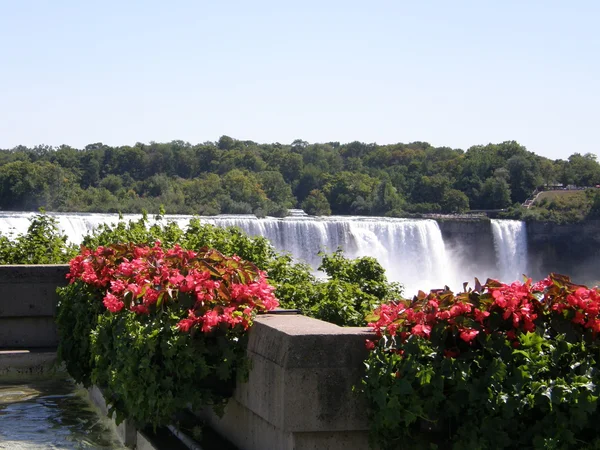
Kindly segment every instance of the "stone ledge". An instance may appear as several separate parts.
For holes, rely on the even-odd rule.
[[[228,403],[224,418],[218,418],[208,410],[200,413],[217,430],[245,450],[295,450],[306,449],[335,450],[362,450],[368,447],[368,427],[365,402],[352,388],[360,383],[363,372],[363,361],[367,355],[364,340],[372,335],[368,328],[345,328],[300,315],[261,315],[256,320],[249,337],[248,355],[251,361],[248,383],[238,383],[233,399]]]
[[[58,280],[57,286],[63,284],[67,284],[66,275],[69,271],[69,264],[40,264],[38,265],[0,265],[0,284],[9,283],[28,283],[53,282]]]
[[[248,348],[249,352],[255,353],[280,366],[309,368],[340,367],[354,366],[362,363],[366,354],[364,350],[364,341],[373,335],[370,329],[365,327],[341,327],[330,323],[300,315],[275,315],[266,314],[258,316],[250,333]]]
[[[6,283],[0,284],[0,317],[18,317],[47,316],[51,317],[55,316],[56,308],[58,297],[56,290],[59,285],[57,281],[51,281],[37,282],[32,281],[31,283]]]
[[[49,373],[56,367],[56,358],[57,356],[55,348],[39,348],[35,349],[10,349],[0,350],[0,375],[41,375]]]

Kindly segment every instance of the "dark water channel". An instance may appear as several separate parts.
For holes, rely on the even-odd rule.
[[[126,449],[118,441],[106,418],[100,416],[87,399],[86,392],[64,377],[56,376],[40,378],[0,378],[0,449],[9,449],[13,450],[30,449]]]

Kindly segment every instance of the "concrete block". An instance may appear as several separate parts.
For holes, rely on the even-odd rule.
[[[44,347],[56,347],[58,342],[56,326],[53,317],[48,316],[46,317],[14,317],[6,318],[0,317],[0,348],[21,348]]]
[[[344,432],[326,432],[294,433],[294,445],[293,450],[337,450],[341,449],[348,450],[370,450],[368,432],[358,431],[346,431]]]
[[[364,415],[365,403],[351,388],[359,384],[363,371],[363,362],[368,353],[363,343],[372,333],[366,328],[346,328],[303,316],[288,316],[266,315],[258,318],[250,333],[248,353],[253,365],[248,382],[239,385],[234,396],[238,402],[274,425],[290,431],[317,431],[366,430],[368,426]]]
[[[68,265],[5,265],[0,267],[0,317],[41,316],[54,316],[57,300],[56,288],[68,284],[65,276],[68,272]]]
[[[160,450],[153,443],[146,434],[140,431],[137,432],[136,443],[136,450]]]
[[[283,428],[285,417],[283,409],[285,402],[285,393],[284,384],[285,376],[283,367],[273,363],[262,356],[254,353],[249,353],[252,366],[247,383],[238,383],[234,396],[237,401],[261,417],[268,422],[279,428]]]
[[[228,404],[222,419],[209,412],[204,411],[211,425],[243,450],[271,449],[284,450],[316,449],[323,450],[362,450],[368,448],[368,425],[365,414],[366,406],[363,398],[353,391],[353,386],[359,385],[363,372],[363,362],[368,353],[363,342],[372,335],[368,328],[345,328],[299,315],[265,315],[257,318],[249,337],[248,355],[251,361],[251,369],[247,383],[238,384],[234,397]]]
[[[360,385],[362,370],[358,368],[354,369],[339,368],[317,369],[295,369],[288,372],[285,381],[283,420],[283,429],[298,432],[317,432],[359,430],[368,430],[368,425],[365,414],[366,404],[357,392],[353,391],[353,385]]]
[[[220,419],[209,407],[198,414],[209,423],[212,428],[241,450],[294,450],[294,439],[292,433],[286,432],[270,423],[240,404],[235,399],[231,399],[226,406],[224,416]]]
[[[109,408],[102,392],[97,386],[93,386],[87,389],[88,393],[88,397],[93,404],[98,408],[103,415],[108,417],[112,427],[121,443],[128,447],[132,448],[136,447],[138,431],[129,420],[124,420],[121,424],[117,425],[114,419],[108,416],[108,410]]]
[[[368,450],[368,431],[313,432],[296,432],[286,431],[273,425],[232,399],[226,407],[224,416],[220,418],[214,414],[211,409],[206,409],[200,413],[201,417],[208,421],[213,429],[225,437],[241,450]]]
[[[56,292],[57,284],[53,283],[25,284],[23,283],[2,283],[0,286],[0,317],[42,316],[54,316],[58,299]]]

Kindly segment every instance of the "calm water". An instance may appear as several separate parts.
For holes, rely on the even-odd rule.
[[[85,391],[76,387],[72,382],[61,377],[46,379],[0,379],[0,449],[9,449],[13,450],[30,449],[125,449],[119,442],[109,427],[107,419],[100,416],[87,400]]]

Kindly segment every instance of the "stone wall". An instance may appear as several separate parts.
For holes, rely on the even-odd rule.
[[[69,272],[68,265],[0,265],[0,348],[18,349],[23,348],[55,347],[57,343],[57,337],[54,319],[57,300],[56,287],[66,285],[65,275]]]
[[[250,332],[248,353],[252,363],[248,381],[239,384],[222,417],[218,418],[211,410],[199,412],[212,426],[241,450],[363,450],[368,448],[368,425],[363,400],[352,388],[360,385],[366,351],[364,343],[370,335],[367,328],[345,328],[296,314],[270,314],[259,316]],[[57,301],[56,288],[66,284],[65,275],[68,271],[68,265],[49,266],[0,266],[0,347],[16,349],[20,348],[51,347],[56,345],[56,331],[53,318]],[[5,358],[7,363],[16,363],[17,353],[10,361]]]
[[[299,315],[282,315],[272,314],[258,317],[250,333],[248,351],[252,367],[247,383],[238,384],[233,399],[227,404],[224,417],[218,418],[210,409],[199,413],[210,425],[242,450],[362,450],[369,449],[365,403],[352,387],[360,385],[366,351],[364,343],[369,336],[368,328],[345,328]]]

